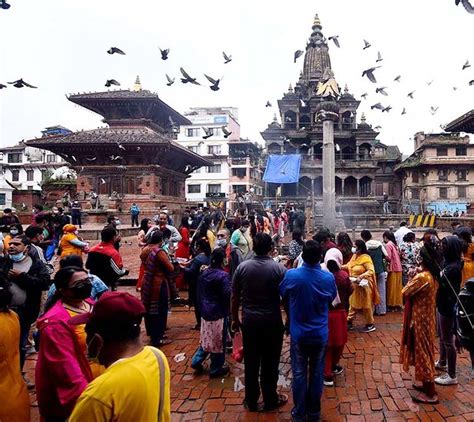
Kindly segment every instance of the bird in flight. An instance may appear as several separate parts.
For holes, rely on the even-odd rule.
[[[381,130],[382,128],[382,127],[378,125],[379,126],[374,127],[374,130]]]
[[[91,157],[86,157],[86,160],[91,162],[96,160],[98,158],[95,156]]]
[[[8,88],[7,87],[7,85],[1,84],[0,82],[0,89]]]
[[[162,60],[167,60],[168,58],[168,54],[169,56],[170,49],[164,49],[164,50],[160,48],[159,47],[160,51]]]
[[[464,70],[471,67],[470,62],[469,64],[469,60],[468,59],[464,65],[463,64],[462,70]]]
[[[167,81],[167,86],[171,86],[175,81],[175,78],[170,78],[170,77],[167,73],[166,76],[168,83]]]
[[[340,37],[337,35],[333,36],[330,36],[328,39],[333,41],[336,46],[336,47],[340,48],[340,44],[338,38]]]
[[[388,96],[388,93],[384,90],[388,88],[386,87],[379,87],[381,88],[376,88],[376,93],[379,93],[385,96]]]
[[[400,82],[401,78],[401,75],[399,75],[395,77],[394,80],[396,82]]]
[[[474,80],[470,80],[472,81],[469,81],[469,86],[474,86]]]
[[[183,78],[181,78],[181,82],[184,84],[189,83],[196,85],[200,85],[196,80],[196,78],[192,78],[181,66],[180,70],[183,76]]]
[[[30,84],[29,84],[22,79],[20,79],[12,82],[8,82],[8,84],[12,84],[14,87],[19,88],[27,87],[30,88],[37,88],[37,87]]]
[[[368,41],[364,39],[363,42],[364,40],[364,45],[363,50],[365,50],[371,47],[371,45]]]
[[[123,145],[118,142],[116,142],[117,145],[119,149],[123,150],[125,151],[126,149]]]
[[[406,110],[405,107],[404,107],[401,113],[401,115],[405,115],[406,114]]]
[[[362,77],[367,76],[367,77],[371,82],[376,83],[377,83],[377,81],[373,73],[376,69],[380,67],[381,66],[376,66],[371,68],[370,68],[363,71],[362,76]]]
[[[107,80],[105,84],[106,87],[111,87],[112,85],[119,86],[120,86],[120,84],[117,80],[113,79],[109,79],[111,80]]]
[[[8,4],[6,0],[0,0],[0,8],[6,10],[10,8],[11,6],[12,5]]]
[[[105,184],[106,182],[107,181],[103,178],[100,178],[100,180],[101,184]]]
[[[380,51],[378,51],[378,55],[377,58],[376,63],[383,61],[383,59],[381,55]]]
[[[304,52],[301,50],[296,50],[294,53],[294,63],[296,63],[297,59],[301,56],[302,56]]]
[[[434,115],[437,111],[439,107],[437,106],[438,107],[431,106],[430,109],[431,114]]]
[[[218,79],[216,80],[209,76],[205,74],[204,75],[212,85],[211,84],[210,89],[214,91],[218,91],[220,89],[219,87],[220,79]]]
[[[271,105],[270,101],[267,101],[265,107],[272,107],[272,103]]]
[[[124,158],[123,157],[119,155],[116,156],[112,155],[111,154],[110,159],[113,161],[119,160],[120,158],[120,160]]]
[[[119,48],[115,47],[112,47],[106,52],[111,55],[116,53],[117,54],[121,55],[125,55],[125,52]]]
[[[374,109],[382,110],[385,108],[380,104],[382,103],[377,103],[375,104],[370,107],[372,111]]]
[[[232,131],[228,131],[226,127],[224,126],[222,126],[222,130],[224,134],[224,138],[228,139],[227,138],[232,134]]]
[[[474,14],[474,7],[470,2],[470,0],[455,0],[455,4],[456,6],[459,5],[460,2],[469,14]]]
[[[409,92],[407,95],[409,98],[414,99],[414,93],[417,91],[411,91],[413,92]]]
[[[365,93],[360,96],[365,100],[367,99],[368,93]]]
[[[393,108],[390,106],[388,106],[384,108],[383,107],[382,112],[388,112]]]
[[[224,52],[222,52],[224,59],[224,64],[226,64],[232,61],[232,55],[228,55]]]
[[[205,135],[201,138],[206,139],[207,139],[213,136],[214,135],[213,131],[209,128],[202,127],[202,128],[205,133]]]
[[[170,115],[169,114],[168,118],[171,128],[173,129],[177,127],[177,124],[176,123]]]
[[[426,85],[431,86],[431,84],[435,81],[433,80],[430,81],[426,83],[428,84]]]

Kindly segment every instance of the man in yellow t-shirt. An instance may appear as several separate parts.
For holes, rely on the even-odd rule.
[[[70,320],[72,324],[86,323],[88,353],[90,357],[95,358],[108,369],[91,383],[79,398],[69,421],[74,422],[123,421],[158,422],[169,422],[171,418],[170,411],[170,374],[167,359],[161,351],[152,347],[143,347],[140,337],[140,326],[145,310],[141,302],[133,296],[124,292],[106,292],[100,298],[90,314],[82,314]]]

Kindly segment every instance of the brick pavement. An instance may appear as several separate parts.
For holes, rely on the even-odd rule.
[[[345,368],[344,373],[336,378],[335,387],[326,387],[323,396],[322,413],[323,421],[362,421],[474,421],[474,380],[469,380],[470,364],[467,352],[458,357],[459,386],[436,387],[440,398],[440,404],[433,406],[414,404],[410,398],[412,379],[411,375],[402,372],[398,360],[402,313],[392,313],[376,318],[377,331],[367,334],[356,331],[349,333],[349,340],[343,355],[342,363]],[[173,308],[169,318],[168,337],[174,341],[162,349],[168,357],[171,370],[171,398],[172,420],[177,422],[193,420],[212,421],[291,421],[291,375],[288,338],[285,339],[280,365],[279,389],[290,395],[290,402],[278,411],[263,413],[247,413],[243,406],[244,391],[236,391],[239,383],[244,381],[243,364],[235,363],[230,357],[226,358],[232,370],[226,378],[210,380],[206,374],[196,375],[190,367],[190,361],[199,341],[199,333],[190,329],[194,324],[194,314],[187,308]],[[124,245],[123,254],[126,266],[137,269],[136,252],[138,248],[136,243],[131,245]],[[36,355],[28,358],[27,368],[30,379],[34,379],[33,371]],[[38,410],[35,406],[35,394],[31,393],[33,421],[39,421]],[[185,360],[177,363],[172,359],[179,353],[185,353]],[[128,286],[126,290],[133,292]]]

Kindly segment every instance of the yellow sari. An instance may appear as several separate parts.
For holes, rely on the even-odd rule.
[[[474,277],[474,243],[470,243],[468,246],[468,249],[464,255],[463,253],[463,259],[464,263],[462,273],[462,282],[461,287],[463,287],[467,280],[473,277]]]
[[[365,287],[361,287],[356,285],[352,294],[350,297],[349,301],[351,308],[359,310],[360,309],[372,309],[374,305],[380,304],[380,298],[377,286],[376,277],[373,263],[371,257],[367,254],[362,254],[360,255],[354,254],[348,263],[345,266],[341,267],[349,272],[350,277],[356,277],[367,280],[369,284]]]

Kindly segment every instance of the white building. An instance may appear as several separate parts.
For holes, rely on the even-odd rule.
[[[177,140],[181,145],[214,162],[213,166],[201,168],[191,173],[191,177],[186,180],[186,200],[196,202],[209,202],[210,199],[228,201],[230,192],[229,181],[229,141],[240,139],[240,126],[238,122],[238,109],[233,107],[214,107],[210,108],[191,108],[189,112],[183,114],[194,124],[186,126],[181,126]],[[225,139],[224,129],[232,133]],[[205,129],[212,135],[207,137]]]

